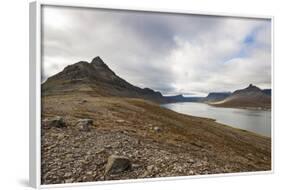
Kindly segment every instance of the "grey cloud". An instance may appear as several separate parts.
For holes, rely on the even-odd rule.
[[[167,94],[214,91],[219,90],[231,90],[249,81],[266,86],[270,86],[270,54],[270,24],[269,20],[248,19],[194,15],[172,14],[111,10],[59,7],[48,6],[43,9],[43,37],[42,41],[43,59],[43,78],[48,77],[62,70],[65,66],[82,60],[89,61],[96,56],[100,56],[116,74],[135,85],[142,87],[149,87]],[[242,40],[257,27],[262,28],[257,34],[257,44],[247,48]],[[239,53],[243,47],[247,52],[246,57],[239,57]],[[263,56],[258,58],[262,51]],[[228,65],[224,62],[232,62]],[[234,62],[237,58],[239,63]]]

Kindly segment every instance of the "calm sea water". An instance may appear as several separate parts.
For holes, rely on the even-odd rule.
[[[202,117],[206,117],[216,119],[217,122],[225,124],[234,127],[250,131],[266,136],[271,137],[271,111],[257,110],[251,110],[232,108],[223,108],[210,106],[206,104],[202,103],[188,102],[183,103],[177,103],[163,104],[162,106],[177,112],[190,115]]]

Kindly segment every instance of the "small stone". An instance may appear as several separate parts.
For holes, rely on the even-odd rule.
[[[116,122],[120,123],[124,123],[125,121],[126,120],[118,119],[120,120],[116,120]]]
[[[99,150],[95,153],[98,154],[105,153],[107,151],[103,148]]]
[[[148,166],[147,165],[147,169],[150,173],[153,169],[155,167],[152,165]]]
[[[53,127],[60,128],[66,127],[66,124],[63,118],[59,116],[54,117],[49,119],[44,119],[42,122],[42,127],[47,128]]]
[[[66,172],[64,175],[64,177],[69,177],[73,174],[70,172]]]
[[[72,178],[68,179],[67,180],[66,178],[65,183],[71,183],[75,180]]]
[[[141,168],[141,165],[137,164],[132,164],[132,168],[139,169],[137,168]]]
[[[81,100],[80,103],[81,104],[86,103],[88,101],[84,99],[85,100]]]
[[[57,134],[57,139],[62,140],[64,138],[64,134]]]
[[[77,128],[82,131],[90,131],[91,128],[93,124],[93,120],[91,119],[79,119],[76,125]]]
[[[189,163],[193,163],[196,162],[192,159],[188,159],[187,162]]]
[[[194,175],[195,174],[194,171],[190,170],[189,173],[189,175]]]
[[[153,130],[157,132],[160,132],[162,130],[158,127],[154,127]]]
[[[205,165],[206,165],[207,162],[201,161],[202,162],[199,161],[195,163],[191,166],[196,167],[201,167]]]
[[[108,159],[107,166],[106,164],[105,174],[115,174],[120,173],[131,168],[131,162],[128,158],[121,156],[111,155]]]
[[[105,145],[104,147],[107,149],[111,149],[113,147],[110,145]]]
[[[140,178],[144,178],[149,176],[149,172],[147,171],[145,171],[140,177]]]

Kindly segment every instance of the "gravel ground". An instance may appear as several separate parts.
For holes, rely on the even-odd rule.
[[[41,164],[41,178],[42,184],[53,184],[79,182],[160,177],[196,175],[237,172],[262,171],[271,170],[271,139],[257,135],[253,133],[236,129],[217,123],[210,119],[194,117],[176,113],[160,107],[156,104],[142,100],[119,98],[101,98],[84,95],[66,96],[44,96],[42,103],[42,119],[48,119],[58,116],[62,117],[67,126],[61,128],[54,126],[42,127]],[[132,167],[116,174],[105,174],[105,168],[110,155],[124,156],[130,160]],[[93,124],[88,131],[80,131],[76,124],[79,119],[93,119]]]

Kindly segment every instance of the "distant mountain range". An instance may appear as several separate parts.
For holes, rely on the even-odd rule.
[[[262,89],[263,93],[267,94],[267,95],[271,96],[271,89],[263,89],[263,91]]]
[[[207,97],[203,98],[202,101],[207,103],[208,102],[214,102],[223,100],[232,94],[230,93],[232,92],[212,92],[208,94]]]
[[[173,96],[164,96],[166,100],[168,103],[183,102],[201,102],[203,98],[204,97],[185,97],[182,95],[177,95]]]
[[[224,99],[223,100],[211,103],[212,105],[224,107],[251,107],[270,108],[271,106],[271,90],[267,89],[266,90],[262,90],[256,86],[255,86],[251,84],[249,86],[243,89],[237,90]]]
[[[131,84],[114,73],[104,62],[100,57],[95,57],[90,63],[83,61],[81,61],[66,67],[62,71],[46,80],[42,85],[42,95],[54,95],[80,92],[86,93],[92,96],[100,96],[107,97],[114,96],[121,97],[140,98],[160,103],[189,102],[205,102],[216,106],[233,107],[239,107],[243,106],[248,107],[270,107],[271,101],[271,89],[266,89],[262,90],[251,84],[247,88],[233,92],[210,92],[207,97],[184,97],[183,95],[169,96],[164,96],[159,92],[149,88],[140,88]]]

